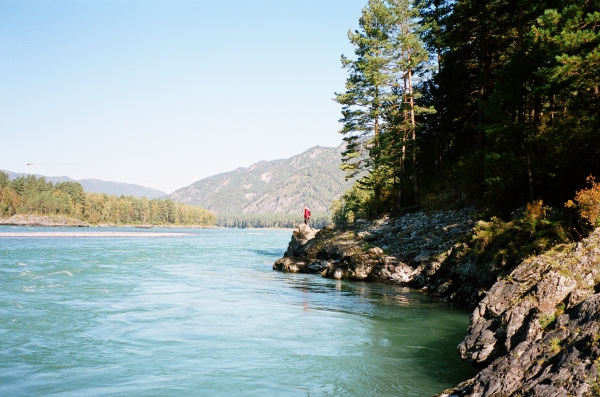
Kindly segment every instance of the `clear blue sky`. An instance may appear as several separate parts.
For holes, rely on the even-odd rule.
[[[65,175],[76,179],[93,178],[139,184],[170,192],[208,176],[260,161],[290,157],[316,145],[337,147],[341,142],[339,131],[340,106],[332,101],[335,92],[343,91],[346,74],[338,62],[341,54],[351,55],[353,50],[347,39],[348,28],[355,29],[365,0],[282,0],[110,1],[41,1],[1,0],[0,8],[0,169],[54,176]]]

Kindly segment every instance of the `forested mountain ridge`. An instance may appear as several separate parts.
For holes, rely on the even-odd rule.
[[[353,182],[346,181],[344,172],[340,170],[342,146],[331,148],[316,146],[296,156],[286,159],[259,162],[248,167],[240,167],[233,171],[223,173],[200,180],[189,186],[176,191],[169,196],[174,201],[201,206],[220,215],[227,214],[285,214],[300,213],[303,205],[308,205],[314,214],[329,212],[331,202],[339,197]]]
[[[95,193],[113,194],[119,196],[131,196],[140,198],[145,197],[149,199],[165,197],[168,194],[159,190],[139,185],[119,182],[107,181],[96,179],[87,179],[77,180],[64,176],[54,177],[44,176],[36,174],[18,173],[5,170],[0,170],[8,174],[9,178],[13,180],[19,177],[26,177],[29,175],[33,175],[37,178],[44,177],[47,182],[57,183],[62,182],[77,182],[81,184],[86,192]]]

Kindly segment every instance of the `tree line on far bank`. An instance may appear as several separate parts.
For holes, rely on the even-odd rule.
[[[299,224],[304,222],[303,216],[300,212],[299,214],[218,214],[217,218],[216,225],[222,227],[247,228],[295,228]],[[331,223],[331,216],[327,214],[313,214],[309,222],[312,228],[321,229],[326,225]]]
[[[64,215],[86,221],[93,224],[104,223],[124,224],[187,225],[212,226],[216,224],[216,216],[207,210],[199,207],[187,205],[169,200],[139,198],[128,196],[120,196],[85,192],[81,184],[74,182],[59,182],[55,184],[46,181],[44,177],[37,178],[31,175],[10,180],[8,174],[0,171],[0,217],[9,217],[16,214]]]
[[[586,185],[586,177],[600,173],[600,2],[583,0],[369,0],[359,19],[359,29],[347,33],[356,51],[352,58],[342,57],[342,65],[348,72],[346,90],[335,95],[342,107],[341,132],[348,145],[343,155],[344,167],[350,176],[362,171],[367,174],[333,206],[336,220],[377,215],[384,212],[402,212],[412,207],[437,206],[442,208],[456,201],[481,203],[493,213],[504,216],[528,202],[542,201],[547,204],[560,207]]]

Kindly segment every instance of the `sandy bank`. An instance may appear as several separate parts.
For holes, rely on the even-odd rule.
[[[97,238],[100,237],[104,238],[125,237],[143,237],[148,238],[167,237],[190,236],[194,234],[190,233],[179,233],[157,232],[112,232],[94,231],[92,232],[0,232],[0,238],[16,238],[14,237],[23,238],[89,238],[93,237]]]

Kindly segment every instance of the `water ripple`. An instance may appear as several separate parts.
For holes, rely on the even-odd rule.
[[[316,276],[272,272],[271,262],[283,252],[290,235],[277,230],[187,230],[192,236],[173,236],[167,239],[122,238],[0,239],[0,271],[4,277],[0,289],[0,395],[117,396],[226,396],[278,395],[283,396],[427,396],[468,378],[474,371],[459,359],[455,347],[465,334],[468,312],[400,287],[329,280]],[[22,232],[38,233],[45,228],[30,228]]]

